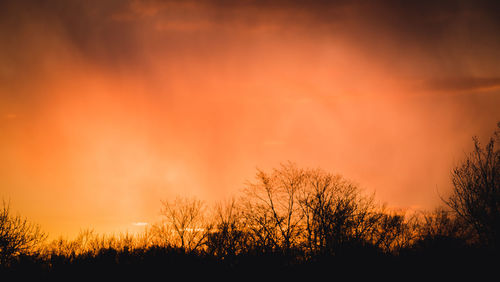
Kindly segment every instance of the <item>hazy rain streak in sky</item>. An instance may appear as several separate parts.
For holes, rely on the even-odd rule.
[[[195,196],[210,202],[228,198],[236,194],[255,173],[255,168],[269,169],[289,160],[301,166],[316,167],[344,175],[392,206],[406,208],[434,208],[450,188],[450,170],[472,147],[471,136],[485,138],[491,134],[500,118],[500,68],[498,64],[500,37],[499,5],[494,1],[423,1],[401,4],[391,1],[368,2],[362,1],[117,1],[94,2],[76,1],[3,1],[0,8],[0,105],[0,193],[11,201],[13,208],[39,223],[51,234],[74,234],[87,225],[103,232],[140,228],[157,218],[161,200],[179,195]]]

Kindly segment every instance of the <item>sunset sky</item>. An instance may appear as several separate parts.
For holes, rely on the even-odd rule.
[[[178,196],[195,196],[210,203],[237,195],[247,180],[252,180],[257,168],[267,170],[289,160],[301,167],[321,168],[353,180],[368,192],[376,192],[376,199],[392,207],[430,209],[436,207],[451,189],[450,171],[472,148],[472,136],[477,135],[485,143],[500,119],[500,1],[216,1],[93,1],[79,0],[17,1],[0,1],[0,197],[10,202],[12,210],[38,223],[52,236],[73,236],[82,228],[92,227],[101,232],[131,231],[157,219],[162,200]]]

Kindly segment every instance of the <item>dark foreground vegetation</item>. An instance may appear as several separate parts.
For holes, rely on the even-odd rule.
[[[500,131],[497,131],[486,145],[482,146],[474,138],[474,150],[452,172],[453,191],[441,207],[431,212],[394,210],[377,203],[373,195],[367,195],[354,184],[338,175],[333,175],[318,169],[301,169],[290,162],[270,172],[258,171],[255,181],[247,184],[241,198],[222,203],[208,210],[201,200],[181,198],[162,202],[161,214],[164,220],[153,225],[141,234],[110,236],[96,234],[91,230],[82,231],[74,240],[60,239],[45,243],[45,236],[36,225],[19,216],[13,216],[6,202],[0,214],[0,274],[4,277],[20,279],[73,280],[78,277],[93,280],[143,279],[147,277],[157,280],[188,279],[243,279],[298,278],[304,275],[332,279],[340,277],[359,278],[380,276],[399,279],[416,278],[449,278],[454,276],[473,275],[476,280],[496,273],[499,265],[500,231],[500,156],[499,149]]]

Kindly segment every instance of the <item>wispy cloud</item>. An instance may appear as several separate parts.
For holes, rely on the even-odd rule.
[[[448,92],[475,91],[482,91],[500,88],[500,77],[474,77],[453,77],[433,79],[428,80],[423,82],[423,86],[426,90]]]

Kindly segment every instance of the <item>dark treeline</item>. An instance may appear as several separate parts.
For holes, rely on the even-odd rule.
[[[443,206],[429,212],[392,210],[376,202],[374,195],[367,195],[355,184],[339,175],[334,175],[319,169],[301,169],[291,162],[269,172],[259,170],[254,181],[247,183],[241,197],[218,205],[210,209],[200,200],[181,198],[161,202],[163,220],[153,225],[140,234],[111,236],[97,234],[90,230],[83,231],[73,240],[60,239],[47,243],[38,226],[10,213],[9,206],[5,202],[0,217],[0,258],[2,275],[29,276],[52,279],[71,279],[75,274],[92,279],[104,276],[129,278],[147,275],[190,278],[213,274],[258,276],[264,273],[310,274],[327,273],[331,275],[368,276],[376,274],[387,275],[404,272],[417,275],[438,270],[456,274],[483,269],[475,275],[492,272],[498,261],[500,238],[500,154],[499,150],[500,130],[483,146],[474,138],[474,149],[452,172],[453,191],[443,202]]]

